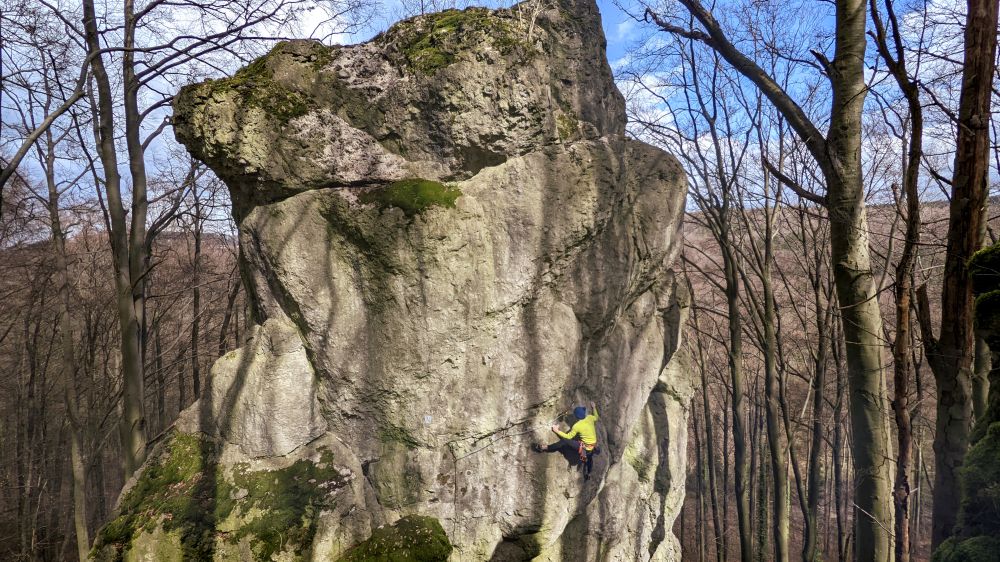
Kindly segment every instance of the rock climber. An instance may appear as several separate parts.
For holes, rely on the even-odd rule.
[[[584,467],[584,473],[585,479],[589,478],[593,462],[592,456],[600,452],[597,441],[596,424],[599,418],[596,404],[591,403],[592,413],[588,415],[586,406],[581,405],[576,407],[573,411],[576,421],[567,433],[562,432],[556,424],[550,428],[560,439],[558,442],[548,445],[535,444],[534,448],[536,452],[555,452],[576,453]]]

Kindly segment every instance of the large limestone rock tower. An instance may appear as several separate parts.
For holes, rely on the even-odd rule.
[[[593,0],[555,0],[537,11],[531,2],[506,10],[451,10],[404,21],[365,44],[335,48],[308,41],[287,41],[231,78],[184,87],[174,103],[176,136],[229,185],[240,237],[241,265],[255,323],[242,347],[217,360],[205,393],[158,443],[120,501],[119,516],[100,533],[94,553],[99,560],[678,560],[680,550],[670,529],[682,502],[686,447],[686,405],[691,389],[679,349],[686,299],[674,272],[686,179],[674,157],[625,135],[625,107],[607,63],[599,13]],[[532,452],[531,443],[551,441],[550,425],[569,422],[572,405],[596,402],[601,453],[588,480],[570,458]]]

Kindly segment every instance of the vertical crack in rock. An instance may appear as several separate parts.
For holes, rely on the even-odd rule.
[[[123,497],[120,514],[100,535],[96,558],[111,560],[154,554],[164,560],[190,551],[215,560],[351,560],[389,549],[418,549],[408,537],[427,536],[427,556],[457,560],[678,560],[680,551],[670,529],[682,503],[689,379],[681,338],[687,300],[671,268],[678,254],[686,184],[679,162],[659,149],[625,137],[625,107],[608,65],[597,6],[593,0],[559,0],[532,19],[531,8],[450,10],[402,21],[368,43],[335,48],[311,41],[287,41],[230,78],[186,86],[175,99],[173,123],[179,140],[228,184],[240,235],[241,265],[256,323],[243,347],[217,360],[201,401],[185,412]],[[552,439],[547,426],[568,420],[571,406],[592,401],[601,409],[598,436],[602,448],[589,481],[563,456],[532,453],[530,445]],[[260,530],[276,520],[292,530],[280,542]],[[174,483],[155,497],[140,497],[152,480]],[[209,508],[210,518],[179,511],[192,501]],[[187,459],[183,455],[198,447],[205,454]]]

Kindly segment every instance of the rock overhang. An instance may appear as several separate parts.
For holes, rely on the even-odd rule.
[[[357,185],[362,182],[389,182],[414,177],[441,180],[466,179],[480,170],[546,145],[598,138],[624,138],[624,100],[614,86],[611,70],[603,56],[604,41],[596,5],[587,1],[556,3],[557,8],[536,14],[520,5],[505,11],[469,8],[419,16],[399,23],[365,44],[329,47],[314,41],[284,41],[230,78],[185,86],[174,100],[174,127],[179,140],[230,184],[237,208],[314,188]],[[361,158],[345,162],[330,146],[344,145]]]

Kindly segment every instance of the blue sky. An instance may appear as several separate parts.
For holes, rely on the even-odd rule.
[[[635,39],[637,33],[642,26],[633,20],[624,12],[616,6],[613,0],[597,0],[598,5],[601,13],[605,35],[608,41],[608,58],[612,63],[622,57],[630,43]],[[396,0],[384,0],[382,4],[382,15],[375,18],[378,23],[366,26],[363,30],[340,37],[345,43],[358,43],[366,41],[376,34],[389,26],[396,19],[389,15],[397,11],[392,8]],[[325,18],[318,11],[312,15],[305,15],[301,30],[309,36],[313,26],[310,20]],[[487,6],[508,5],[514,2],[500,0],[472,0],[468,5],[482,5]],[[457,4],[462,5],[466,2],[458,0]]]
[[[605,35],[608,41],[608,59],[613,62],[619,59],[624,55],[626,48],[634,38],[640,25],[624,13],[611,0],[598,0],[598,4],[602,17]]]

